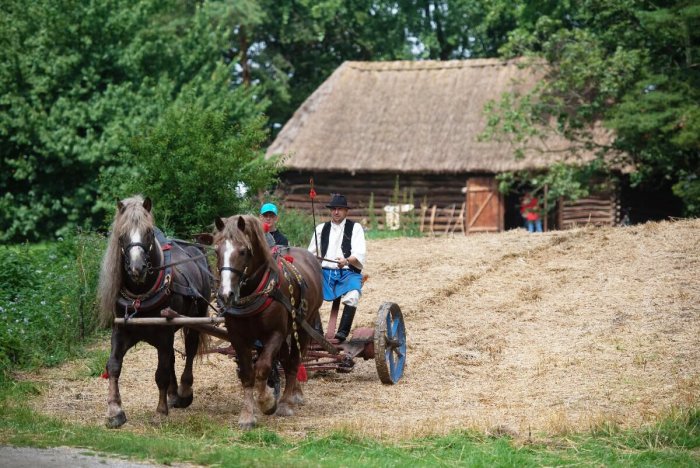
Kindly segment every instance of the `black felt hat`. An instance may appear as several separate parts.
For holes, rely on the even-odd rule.
[[[325,206],[328,208],[349,208],[345,196],[338,194],[332,194],[332,196],[331,201]]]

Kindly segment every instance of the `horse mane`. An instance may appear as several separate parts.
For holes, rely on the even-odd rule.
[[[121,250],[119,244],[120,237],[128,234],[135,228],[142,232],[149,228],[154,228],[154,222],[152,214],[143,207],[144,199],[141,195],[137,195],[122,200],[116,209],[109,236],[105,253],[102,260],[98,287],[97,291],[99,308],[99,321],[102,326],[110,326],[115,314],[115,306],[122,281]]]
[[[223,230],[218,232],[215,236],[215,243],[219,243],[222,239],[229,239],[245,245],[256,255],[262,255],[265,262],[274,267],[274,261],[272,257],[271,250],[266,240],[261,221],[257,217],[250,215],[234,215],[224,220],[225,224]],[[245,222],[245,232],[241,231],[238,227],[238,218],[242,218]]]

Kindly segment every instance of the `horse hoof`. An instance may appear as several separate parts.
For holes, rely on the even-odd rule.
[[[193,394],[191,394],[187,397],[182,397],[178,395],[173,405],[173,407],[178,408],[186,408],[190,406],[193,401]]]
[[[291,416],[295,413],[293,411],[292,409],[289,405],[285,404],[280,404],[277,409],[276,415],[284,417]]]
[[[115,429],[121,427],[127,421],[127,417],[123,411],[120,411],[117,415],[108,418],[106,422],[106,427],[111,429]]]
[[[251,422],[243,423],[239,422],[239,428],[242,430],[250,430],[254,429],[255,425],[255,422]]]
[[[160,412],[155,412],[157,413],[154,413],[150,420],[151,425],[159,427],[163,425],[164,423],[168,421],[168,415]]]
[[[305,405],[305,400],[303,395],[295,395],[292,397],[292,401],[295,405],[299,405],[301,406]]]

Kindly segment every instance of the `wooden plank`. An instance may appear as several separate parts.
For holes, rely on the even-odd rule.
[[[444,230],[445,234],[449,233],[450,224],[451,224],[454,217],[454,213],[456,208],[454,204],[453,203],[451,211],[448,217],[445,228]]]
[[[124,325],[125,323],[129,325],[176,325],[181,326],[207,324],[217,324],[222,323],[225,321],[223,317],[178,317],[174,318],[156,317],[142,317],[138,318],[131,318],[125,322],[125,318],[115,318],[114,323],[118,325]]]
[[[420,216],[421,220],[420,225],[419,232],[423,233],[424,232],[425,220],[425,216],[428,208],[427,205],[421,205],[421,214]]]
[[[452,231],[453,235],[455,233],[458,227],[463,232],[461,233],[465,234],[464,223],[464,216],[466,203],[462,203],[460,211],[457,220],[454,225]]]

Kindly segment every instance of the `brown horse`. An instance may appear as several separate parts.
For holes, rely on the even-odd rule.
[[[168,406],[185,408],[193,401],[193,360],[198,351],[206,346],[206,341],[193,329],[184,329],[186,360],[179,387],[175,373],[174,334],[179,326],[144,325],[114,324],[114,318],[159,317],[162,309],[169,308],[186,316],[206,316],[211,289],[211,275],[205,256],[198,248],[170,241],[154,226],[150,199],[137,196],[119,201],[102,264],[98,292],[102,324],[112,326],[111,352],[107,365],[109,381],[107,426],[114,429],[123,425],[127,419],[121,405],[119,382],[123,359],[127,351],[139,341],[146,341],[158,350],[158,362],[155,378],[159,391],[159,400],[156,410],[158,415],[168,415]]]
[[[322,303],[321,270],[318,260],[305,249],[291,248],[285,256],[273,257],[258,218],[246,215],[238,215],[225,219],[218,218],[215,222],[218,231],[213,235],[221,281],[216,297],[224,314],[229,337],[238,358],[239,374],[243,387],[243,405],[239,419],[240,428],[253,428],[256,422],[254,407],[254,390],[257,395],[258,408],[265,414],[293,415],[293,405],[303,403],[303,395],[297,379],[297,372],[311,337],[301,326],[318,321],[319,309]],[[266,383],[276,357],[280,359],[285,375],[285,388],[279,403]],[[251,357],[255,341],[261,342],[263,346],[254,364]]]

